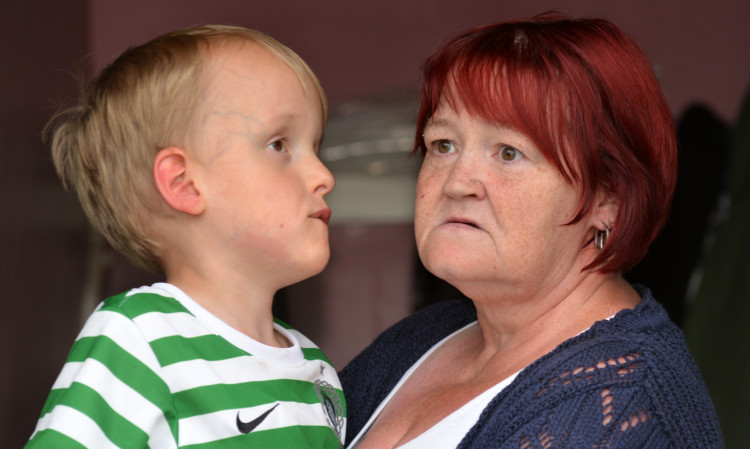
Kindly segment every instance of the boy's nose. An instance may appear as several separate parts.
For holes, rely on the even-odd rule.
[[[332,191],[335,185],[335,178],[331,172],[316,155],[313,162],[313,174],[312,179],[313,189],[313,193],[325,196]]]

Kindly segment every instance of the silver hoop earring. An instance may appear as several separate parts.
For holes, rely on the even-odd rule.
[[[610,227],[605,225],[605,230],[597,230],[594,241],[595,245],[598,250],[602,250],[606,244],[610,234]]]

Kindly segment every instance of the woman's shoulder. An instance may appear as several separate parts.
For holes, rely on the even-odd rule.
[[[588,330],[565,342],[530,366],[544,372],[555,373],[562,377],[581,377],[589,380],[596,379],[611,379],[618,382],[627,377],[640,374],[652,379],[664,376],[671,376],[677,370],[690,373],[687,380],[700,381],[700,376],[688,349],[682,332],[669,318],[668,314],[646,289],[641,292],[643,300],[634,308],[622,310],[611,318],[597,322]]]
[[[585,357],[597,359],[609,366],[616,365],[628,366],[629,372],[638,367],[646,368],[651,376],[665,375],[670,376],[675,369],[686,370],[699,382],[700,377],[682,332],[671,320],[666,311],[646,288],[638,288],[643,300],[634,308],[622,310],[610,319],[595,323],[589,330],[570,342],[570,346],[578,346]]]

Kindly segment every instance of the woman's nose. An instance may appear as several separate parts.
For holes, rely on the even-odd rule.
[[[455,161],[448,171],[443,187],[443,192],[448,196],[456,199],[467,198],[473,198],[480,199],[485,197],[485,187],[481,178],[484,171],[479,160],[473,155],[462,153]]]

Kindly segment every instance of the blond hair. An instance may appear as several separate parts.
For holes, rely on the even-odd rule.
[[[162,35],[142,45],[127,50],[83,87],[79,104],[58,112],[45,127],[44,136],[50,143],[53,163],[65,187],[74,189],[85,212],[92,224],[112,246],[140,266],[154,272],[162,272],[159,244],[149,232],[149,215],[160,212],[164,206],[153,181],[152,168],[154,157],[163,148],[184,145],[190,123],[201,97],[201,76],[208,51],[218,46],[233,41],[256,43],[276,56],[292,69],[305,87],[312,85],[319,97],[325,123],[327,116],[327,101],[319,81],[306,63],[293,51],[268,35],[241,27],[214,25],[187,28]]]

